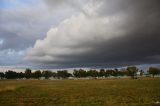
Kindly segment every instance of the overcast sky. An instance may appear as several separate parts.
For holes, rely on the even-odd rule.
[[[149,64],[159,63],[160,61],[160,0],[0,0],[0,65],[22,65],[51,66],[65,66],[69,67],[88,66],[102,66],[107,65],[110,67],[130,65]]]

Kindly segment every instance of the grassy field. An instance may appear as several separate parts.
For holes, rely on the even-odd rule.
[[[96,80],[54,80],[56,81],[48,80],[1,80],[0,83],[0,106],[152,106],[152,104],[158,101],[160,101],[160,78],[144,78],[142,79],[134,79],[136,80],[128,79],[118,79]]]

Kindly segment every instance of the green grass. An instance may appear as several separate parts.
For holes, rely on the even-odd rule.
[[[160,101],[160,79],[158,78],[145,78],[141,79],[135,79],[137,80],[129,79],[118,79],[96,80],[58,80],[54,81],[50,80],[1,80],[0,83],[0,106],[151,106],[154,102],[159,101]]]

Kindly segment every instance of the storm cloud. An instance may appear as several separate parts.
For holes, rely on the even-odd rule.
[[[73,15],[69,18],[66,19],[57,26],[50,29],[47,33],[46,37],[42,40],[37,40],[34,46],[30,50],[25,58],[25,59],[35,63],[44,64],[103,64],[105,63],[112,66],[125,65],[130,65],[150,63],[156,63],[160,62],[160,48],[159,50],[160,42],[160,30],[159,32],[160,24],[160,19],[159,21],[160,14],[159,9],[160,1],[158,0],[112,0],[100,0],[102,1],[95,0],[91,0],[82,8],[85,12],[80,12],[79,15]]]
[[[68,17],[72,14],[76,14],[75,13],[80,10],[76,9],[76,10],[71,6],[69,6],[66,2],[68,1],[62,1],[63,3],[54,3],[54,7],[53,5],[50,9],[51,3],[47,3],[50,1],[48,0],[39,0],[37,3],[37,0],[29,0],[25,1],[19,0],[1,0],[0,3],[0,57],[2,57],[0,61],[0,65],[11,63],[20,63],[22,62],[24,57],[22,57],[19,53],[20,52],[24,52],[23,56],[25,55],[27,49],[32,47],[37,39],[42,39],[44,38],[46,33],[50,27],[53,27],[57,25],[63,20]],[[14,56],[13,57],[7,54],[10,54],[10,50],[14,52]],[[64,3],[65,4],[62,8],[58,8]],[[52,0],[53,1],[55,2],[59,0]],[[17,58],[15,59],[12,58]]]
[[[160,1],[158,0],[37,0],[25,0],[27,1],[19,0],[1,0],[0,3],[0,65],[25,64],[31,63],[32,65],[55,66],[55,65],[62,66],[105,66],[121,66],[141,64],[151,64],[160,62],[160,48],[159,50],[160,42],[160,19],[159,21],[160,13]]]
[[[1,2],[0,0],[1,5],[4,5],[4,6],[0,8],[0,38],[4,40],[5,41],[3,47],[0,47],[2,49],[8,49],[10,48],[18,50],[21,49],[32,46],[37,39],[40,39],[44,37],[49,28],[56,25],[62,20],[68,16],[63,16],[63,11],[62,13],[60,9],[57,9],[60,4],[54,4],[58,6],[51,9],[47,7],[50,7],[45,2],[40,0],[37,4],[36,1],[35,0],[28,0],[28,2],[30,1],[30,3],[27,4],[27,2],[20,2],[19,0],[15,1],[9,0],[2,0]],[[68,6],[64,12],[69,13],[67,12],[71,11]],[[18,45],[19,42],[22,45]],[[5,2],[7,6],[5,7]],[[35,4],[36,3],[36,6],[34,6]],[[57,12],[58,10],[58,14]]]

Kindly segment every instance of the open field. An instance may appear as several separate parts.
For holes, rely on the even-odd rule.
[[[145,78],[141,79],[135,79],[137,80],[129,79],[117,79],[95,80],[54,80],[56,81],[48,80],[1,80],[0,83],[0,105],[3,106],[152,106],[152,104],[158,101],[160,101],[160,78]]]

